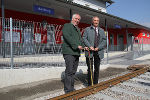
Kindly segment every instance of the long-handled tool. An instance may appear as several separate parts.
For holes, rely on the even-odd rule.
[[[91,77],[91,83],[93,87],[93,72],[91,63],[90,54],[90,50],[88,50],[89,58],[88,56],[89,60],[90,67]]]

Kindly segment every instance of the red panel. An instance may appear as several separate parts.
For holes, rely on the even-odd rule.
[[[29,21],[41,22],[45,20],[49,23],[53,24],[57,24],[62,25],[70,21],[68,20],[62,19],[50,17],[51,16],[45,16],[34,14],[22,12],[11,10],[5,9],[5,18],[9,18],[12,17],[13,19],[17,19]],[[0,15],[1,17],[1,12]],[[1,11],[1,7],[0,9]]]
[[[61,38],[62,34],[62,30],[63,26],[61,25],[56,25],[55,28],[55,39],[57,44],[61,44],[62,42]]]
[[[47,29],[43,29],[42,27],[41,36],[41,43],[45,43],[46,45],[47,41]]]
[[[47,16],[45,16],[34,14],[22,12],[16,11],[5,9],[5,17],[8,18],[13,17],[11,18],[16,19],[30,21],[41,22],[46,21],[51,24],[64,25],[66,23],[70,22],[70,20],[60,19]],[[126,44],[127,43],[126,38],[126,29],[124,28],[120,29],[108,29],[108,33],[114,34],[114,45],[117,45],[117,34],[123,34],[124,36],[124,44]],[[143,37],[141,33],[145,32],[147,34],[149,33],[150,35],[150,31],[148,31],[143,29],[133,28],[135,29],[131,28],[128,28],[128,33],[132,33],[135,37]],[[41,42],[43,43],[47,43],[47,30],[45,30],[40,28],[36,30],[35,29],[35,33],[41,33]],[[55,43],[62,43],[61,37],[62,35],[62,27],[58,26],[54,28],[58,29],[61,31],[55,31],[55,39],[57,42]],[[91,25],[89,24],[81,23],[79,24],[80,30],[83,36],[84,28]],[[0,43],[1,41],[1,36],[2,38],[1,33],[1,24],[0,27]],[[150,38],[150,37],[146,37],[148,36],[146,34],[144,38],[149,38]],[[144,43],[148,43],[150,42],[146,42]],[[103,28],[105,29],[104,26]],[[0,14],[1,16],[1,12]]]
[[[41,34],[41,43],[45,43],[46,45],[47,41],[47,29],[45,29],[42,27],[40,27],[39,23],[35,23],[34,26],[34,34],[40,34]],[[34,35],[34,39],[35,39],[35,35]]]

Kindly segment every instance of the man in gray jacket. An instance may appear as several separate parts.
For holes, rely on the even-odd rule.
[[[92,18],[92,24],[91,26],[86,28],[83,35],[83,40],[86,47],[85,50],[86,48],[85,55],[86,59],[86,63],[88,67],[88,84],[89,86],[92,84],[92,80],[94,84],[97,84],[98,83],[99,75],[100,62],[104,57],[104,49],[106,45],[106,39],[105,34],[103,29],[99,27],[99,21],[100,21],[99,17],[96,16]],[[93,59],[94,61],[94,76],[93,73]],[[91,72],[93,77],[91,80]],[[91,70],[90,68],[91,66]]]

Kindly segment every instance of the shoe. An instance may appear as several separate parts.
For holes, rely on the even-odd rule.
[[[77,89],[74,89],[70,91],[65,91],[65,94],[75,91]]]

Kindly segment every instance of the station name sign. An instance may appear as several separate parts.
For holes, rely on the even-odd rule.
[[[51,15],[54,15],[54,9],[49,8],[37,5],[33,5],[33,11],[36,12],[43,13]]]
[[[121,28],[121,26],[117,24],[114,24],[114,28],[122,29]]]

